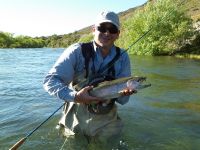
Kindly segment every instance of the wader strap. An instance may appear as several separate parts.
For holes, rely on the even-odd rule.
[[[91,42],[87,43],[82,43],[81,45],[82,53],[84,57],[85,61],[85,69],[86,71],[85,78],[87,78],[89,74],[89,63],[91,58],[94,57],[94,50],[93,43]]]

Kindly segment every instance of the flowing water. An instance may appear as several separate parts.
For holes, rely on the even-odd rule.
[[[123,106],[119,106],[119,113],[125,125],[122,136],[121,149],[136,150],[200,150],[200,60],[182,59],[171,57],[158,57],[136,56],[130,56],[132,65],[132,73],[135,75],[146,76],[148,82],[152,83],[152,87],[140,91],[135,95],[131,97],[129,103]],[[20,139],[29,133],[57,109],[61,106],[62,101],[49,95],[42,89],[42,82],[44,77],[64,49],[0,49],[0,150],[7,150]],[[61,115],[61,109],[56,114],[35,132],[32,134],[20,148],[23,150],[58,150],[62,149],[73,150],[90,149],[88,150],[101,149],[96,145],[87,146],[81,136],[76,139],[69,139],[67,143],[64,138],[58,134],[56,127],[58,121]]]

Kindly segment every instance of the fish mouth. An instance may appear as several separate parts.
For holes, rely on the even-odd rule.
[[[142,83],[144,81],[146,81],[146,77],[137,77],[136,81]]]
[[[138,89],[141,89],[146,88],[151,86],[150,82],[149,84],[145,84],[142,82],[146,81],[146,77],[138,77],[137,82],[141,83],[140,84],[138,87]]]

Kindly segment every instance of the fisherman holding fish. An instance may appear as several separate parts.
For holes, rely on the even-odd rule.
[[[66,103],[63,110],[63,114],[61,120],[59,121],[59,125],[64,128],[65,135],[83,134],[89,140],[101,141],[111,139],[118,136],[122,130],[123,124],[117,113],[117,104],[123,105],[127,103],[130,95],[136,92],[137,90],[125,88],[120,93],[120,98],[104,99],[90,95],[90,92],[95,86],[104,81],[116,79],[124,77],[131,77],[131,70],[129,56],[124,50],[114,45],[114,43],[120,35],[120,22],[117,14],[111,11],[104,11],[99,14],[92,28],[93,35],[94,37],[92,42],[88,43],[77,43],[70,46],[64,51],[46,76],[44,82],[44,88],[50,95],[54,95],[61,99]]]

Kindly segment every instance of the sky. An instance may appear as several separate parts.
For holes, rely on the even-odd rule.
[[[5,32],[13,33],[14,37],[15,36],[21,35],[34,37],[39,36],[47,36],[55,34],[60,35],[70,33],[91,25],[94,24],[96,17],[100,12],[104,10],[108,10],[113,11],[117,13],[127,10],[130,8],[138,6],[145,3],[148,0],[0,0],[0,31]]]

